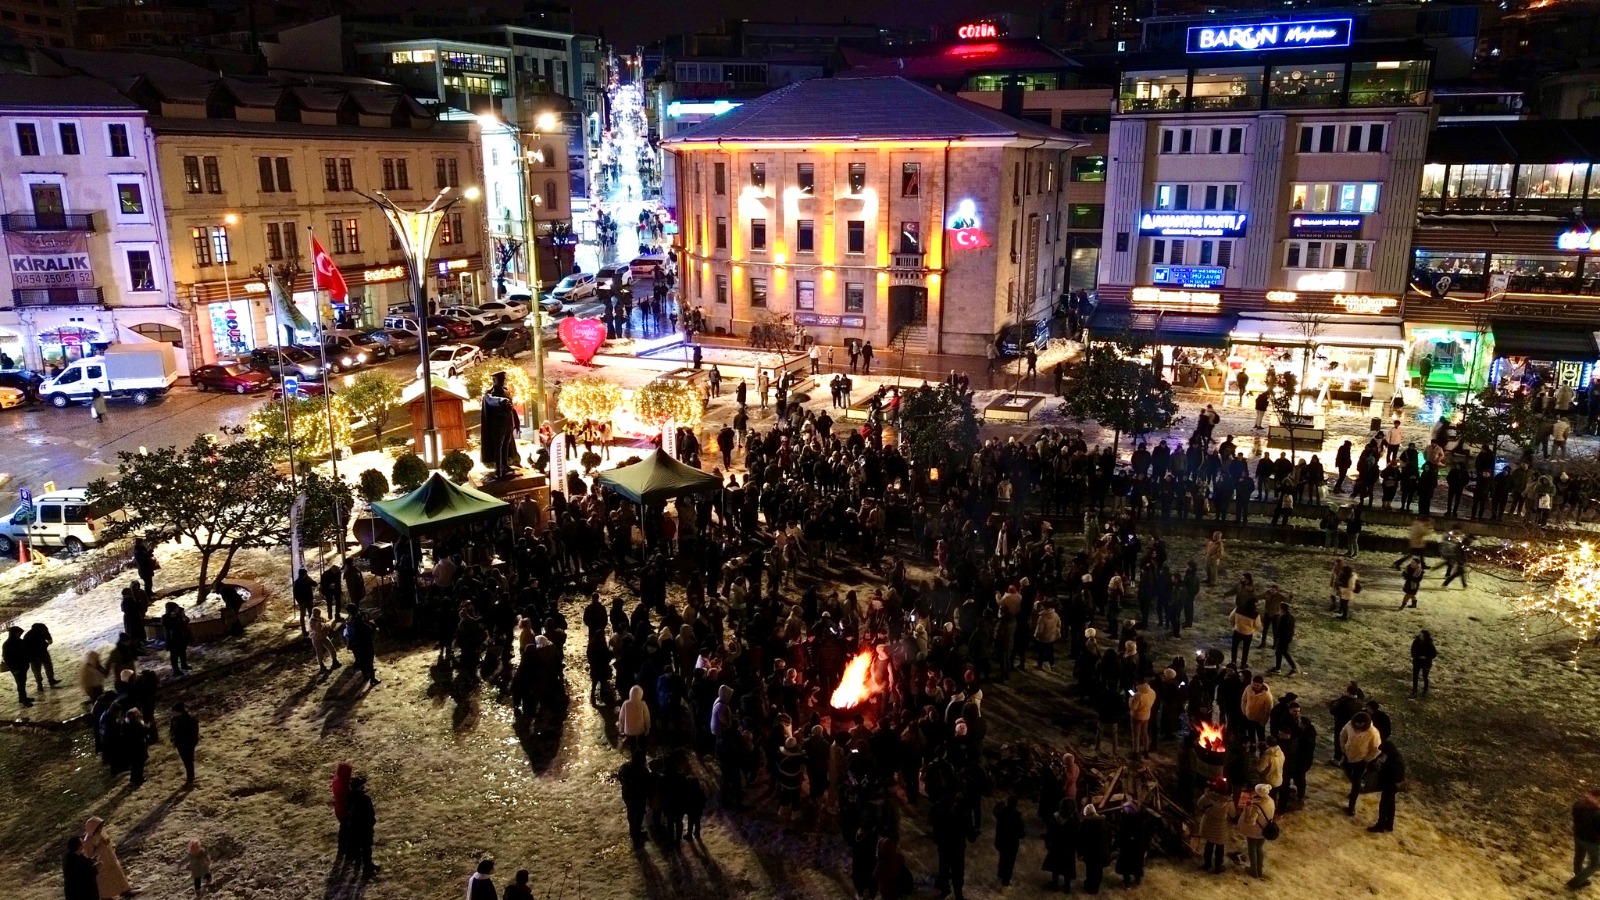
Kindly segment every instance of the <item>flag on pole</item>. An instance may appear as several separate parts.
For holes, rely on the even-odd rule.
[[[316,289],[326,289],[334,302],[345,303],[348,298],[348,290],[344,277],[322,245],[313,234],[311,241]]]
[[[287,326],[297,332],[309,332],[313,330],[311,324],[294,304],[282,281],[283,276],[276,272],[269,270],[267,281],[269,292],[280,326]]]

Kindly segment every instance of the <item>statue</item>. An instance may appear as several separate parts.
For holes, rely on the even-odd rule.
[[[501,479],[508,477],[516,456],[515,436],[521,425],[510,394],[505,384],[506,372],[494,372],[492,387],[483,395],[480,424],[481,445],[480,458],[483,463],[494,467],[494,478]]]

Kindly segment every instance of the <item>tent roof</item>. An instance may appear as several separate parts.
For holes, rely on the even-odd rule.
[[[680,496],[721,490],[721,483],[718,478],[682,463],[657,449],[637,463],[602,473],[596,479],[598,485],[607,487],[636,503],[659,502]]]
[[[417,535],[498,517],[510,513],[510,504],[470,487],[455,484],[437,471],[421,487],[401,497],[371,504],[378,516],[404,534]]]

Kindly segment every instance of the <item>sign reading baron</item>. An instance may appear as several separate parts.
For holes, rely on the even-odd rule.
[[[1353,42],[1353,18],[1314,20],[1297,20],[1222,26],[1196,26],[1188,29],[1186,53],[1250,52],[1268,50],[1347,47]]]
[[[21,289],[82,288],[94,287],[94,281],[86,235],[82,233],[6,233],[5,241],[14,287]]]

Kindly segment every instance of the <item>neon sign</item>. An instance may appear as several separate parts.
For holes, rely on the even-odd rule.
[[[1360,238],[1364,218],[1360,215],[1342,214],[1295,214],[1290,217],[1289,226],[1289,234],[1291,238],[1308,237],[1327,237]]]
[[[1249,52],[1278,49],[1335,48],[1350,46],[1353,35],[1353,18],[1300,20],[1227,26],[1198,26],[1189,28],[1187,34],[1187,53]]]
[[[981,229],[981,222],[978,216],[975,203],[971,198],[960,200],[946,222],[948,236],[954,249],[976,249],[988,247],[989,243]]]
[[[1140,214],[1139,229],[1142,235],[1189,237],[1236,237],[1244,234],[1247,214],[1238,212],[1147,212]]]
[[[1225,268],[1216,267],[1154,266],[1152,280],[1155,284],[1194,288],[1211,288],[1221,286],[1225,279]]]
[[[1593,232],[1586,230],[1570,230],[1557,235],[1557,248],[1566,251],[1600,251],[1600,232]]]
[[[708,116],[713,117],[732,110],[742,105],[741,103],[727,100],[716,100],[707,102],[671,101],[667,107],[667,114],[669,118],[677,119],[687,116]]]
[[[1344,307],[1349,313],[1374,315],[1398,307],[1398,299],[1394,297],[1389,297],[1349,294],[1336,294],[1332,299],[1332,304]]]
[[[977,22],[958,26],[957,33],[958,38],[965,40],[992,39],[1000,36],[999,30],[995,24],[990,22]]]
[[[1130,302],[1136,306],[1175,310],[1206,311],[1215,311],[1220,307],[1221,297],[1220,292],[1204,291],[1168,290],[1152,287],[1134,287],[1130,293]]]

